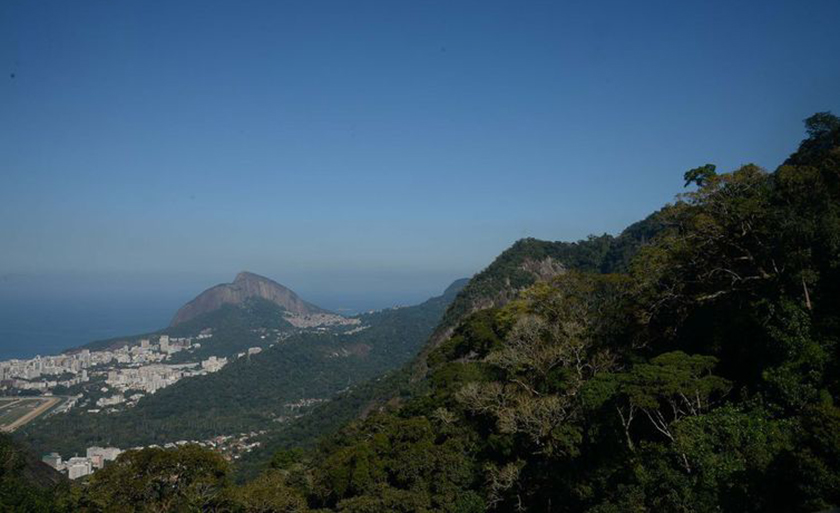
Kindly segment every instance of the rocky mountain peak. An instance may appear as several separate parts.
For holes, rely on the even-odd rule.
[[[234,282],[217,285],[206,290],[178,310],[169,326],[174,326],[203,314],[216,310],[227,304],[239,305],[250,298],[257,297],[271,301],[291,313],[299,315],[308,315],[327,312],[323,309],[305,301],[290,289],[268,278],[247,271],[243,271],[235,276]]]
[[[276,283],[271,280],[267,278],[251,272],[247,271],[240,271],[236,276],[233,282],[235,284],[250,281],[256,281],[269,282]]]

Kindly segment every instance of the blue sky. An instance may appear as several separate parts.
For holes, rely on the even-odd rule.
[[[0,3],[0,271],[6,282],[69,275],[57,283],[95,283],[114,291],[168,286],[178,298],[197,286],[230,280],[242,268],[265,274],[314,299],[334,297],[389,301],[418,299],[440,290],[452,279],[474,273],[521,236],[573,241],[590,233],[615,233],[673,198],[682,189],[681,172],[710,161],[727,170],[751,161],[773,169],[803,137],[801,120],[817,110],[840,110],[840,1],[797,2],[469,2],[445,1],[320,2],[8,1]]]

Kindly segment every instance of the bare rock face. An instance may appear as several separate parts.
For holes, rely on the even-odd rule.
[[[206,290],[178,310],[170,324],[172,326],[182,323],[205,313],[219,309],[225,304],[239,305],[249,298],[258,297],[271,301],[293,314],[300,315],[309,315],[328,312],[303,300],[289,289],[267,278],[248,272],[240,272],[232,283],[218,285]]]
[[[549,256],[541,260],[526,259],[521,266],[522,269],[534,275],[538,281],[547,281],[554,277],[566,272],[565,266],[560,262],[553,259]]]

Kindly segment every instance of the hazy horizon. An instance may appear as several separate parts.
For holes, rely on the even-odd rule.
[[[226,276],[189,274],[176,276],[159,274],[127,275],[80,273],[52,273],[41,275],[8,275],[0,277],[0,360],[56,353],[92,341],[151,332],[166,327],[179,307],[206,289],[218,284],[233,281],[235,273]],[[410,289],[394,290],[375,277],[349,277],[350,283],[341,284],[341,279],[332,280],[338,288],[305,287],[300,289],[289,284],[301,281],[295,278],[285,283],[278,277],[258,272],[289,287],[306,300],[332,311],[348,315],[397,306],[413,305],[440,294],[453,281],[442,275],[440,285],[429,281]],[[352,282],[363,278],[369,286],[363,288]]]

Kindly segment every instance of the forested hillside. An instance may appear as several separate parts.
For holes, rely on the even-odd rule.
[[[288,422],[265,437],[265,446],[245,456],[238,468],[241,477],[252,475],[254,471],[270,461],[272,452],[311,446],[320,436],[335,430],[352,419],[385,409],[394,408],[416,395],[425,393],[431,383],[424,379],[429,353],[451,334],[453,328],[474,311],[495,305],[500,306],[517,297],[519,292],[539,281],[545,281],[568,270],[577,270],[591,272],[609,272],[626,269],[632,256],[664,226],[657,212],[644,220],[633,224],[616,237],[603,235],[572,243],[525,239],[518,241],[496,258],[488,267],[477,274],[458,292],[435,331],[418,355],[402,368],[348,389],[329,402],[316,408],[306,416]]]
[[[808,119],[808,138],[786,164],[770,174],[752,165],[719,176],[711,165],[686,172],[687,192],[660,213],[663,230],[634,257],[625,273],[568,272],[532,287],[504,307],[479,311],[460,324],[454,334],[428,355],[430,391],[393,413],[376,415],[348,427],[297,466],[287,464],[288,480],[311,505],[344,511],[788,511],[818,511],[840,503],[840,424],[837,339],[840,325],[840,123],[834,116],[820,115]]]
[[[66,494],[69,486],[65,477],[37,459],[37,457],[12,439],[10,435],[4,433],[0,435],[0,511],[48,511],[62,507],[58,503]]]
[[[453,329],[469,314],[481,309],[502,306],[514,298],[524,289],[540,281],[548,280],[570,269],[579,271],[608,273],[627,271],[631,259],[641,247],[654,238],[664,225],[659,211],[626,228],[617,238],[606,234],[571,243],[559,241],[544,241],[531,238],[519,240],[501,254],[486,268],[474,276],[455,299],[430,340],[414,363],[413,375],[423,377],[427,369],[426,362],[428,354],[451,335]]]
[[[422,382],[404,402],[344,426],[313,449],[276,451],[269,470],[243,485],[230,485],[228,465],[214,454],[194,447],[130,452],[77,488],[70,503],[76,511],[143,510],[153,507],[236,511],[445,512],[513,511],[606,513],[632,511],[681,512],[815,512],[840,506],[840,189],[840,118],[822,112],[806,119],[807,138],[787,161],[771,173],[751,164],[723,174],[709,163],[684,173],[686,189],[674,202],[618,238],[596,237],[574,245],[521,241],[472,281],[450,308],[422,356]]]
[[[440,296],[414,306],[379,311],[359,316],[363,328],[351,333],[307,332],[292,335],[257,354],[239,358],[216,373],[183,380],[140,401],[136,407],[115,413],[96,415],[78,409],[33,423],[21,432],[36,449],[46,452],[75,453],[93,445],[114,445],[122,448],[187,440],[204,440],[214,436],[264,430],[270,433],[311,410],[311,405],[330,400],[336,393],[403,365],[415,355],[463,284],[463,280],[454,283]],[[264,300],[256,300],[237,306],[226,305],[220,309],[169,329],[172,334],[212,326],[216,337],[223,339],[225,347],[243,350],[260,344],[260,332],[284,322],[280,307]],[[309,435],[314,438],[323,432],[317,429]]]

